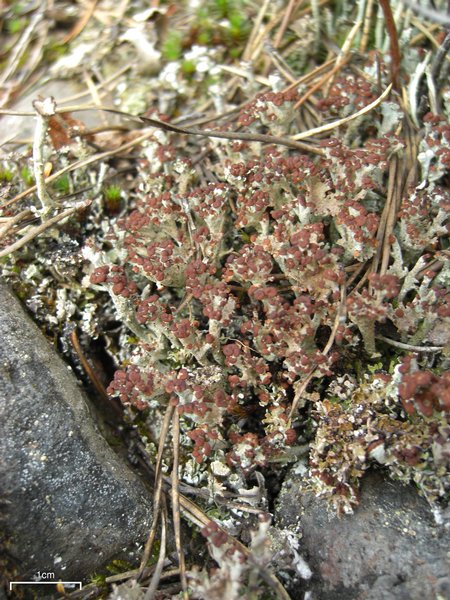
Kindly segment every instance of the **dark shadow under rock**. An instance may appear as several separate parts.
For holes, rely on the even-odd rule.
[[[55,579],[70,580],[84,580],[119,554],[136,564],[139,559],[140,547],[150,527],[151,495],[141,481],[111,449],[96,428],[84,397],[71,370],[59,357],[7,287],[0,282],[0,455],[0,487],[6,509],[3,516],[11,544],[9,551],[15,560],[18,579],[31,579],[39,572],[54,573]]]
[[[347,515],[340,518],[329,512],[326,502],[317,498],[310,492],[306,491],[301,475],[293,475],[286,480],[279,498],[275,515],[276,527],[294,529],[302,536],[300,543],[300,551],[313,572],[313,577],[291,592],[292,600],[304,600],[306,592],[310,592],[309,600],[407,600],[450,599],[450,531],[443,526],[436,526],[432,513],[427,503],[418,494],[413,486],[406,486],[389,479],[379,472],[367,473],[362,482],[360,504],[353,515]]]

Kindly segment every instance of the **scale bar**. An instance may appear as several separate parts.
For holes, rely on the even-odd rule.
[[[55,580],[51,581],[18,581],[10,582],[9,587],[11,592],[14,585],[51,585],[55,586],[61,584],[64,586],[69,586],[78,585],[80,590],[82,589],[82,582],[78,581],[59,581]]]

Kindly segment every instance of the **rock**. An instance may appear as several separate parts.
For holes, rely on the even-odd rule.
[[[0,282],[0,456],[0,489],[3,497],[6,514],[2,515],[11,544],[8,551],[16,560],[18,579],[28,580],[40,573],[54,573],[54,579],[83,581],[118,555],[136,564],[140,557],[140,549],[150,527],[151,495],[141,481],[113,451],[96,429],[85,399],[70,368],[63,362],[22,308],[19,302],[4,284]]]
[[[362,482],[360,504],[353,514],[339,518],[328,511],[326,503],[307,491],[302,491],[302,476],[293,474],[284,482],[275,514],[276,527],[294,529],[301,534],[300,549],[314,576],[291,593],[292,599],[327,600],[400,600],[450,599],[450,533],[448,529],[436,526],[430,506],[418,495],[413,486],[406,486],[388,479],[379,472],[367,473]]]

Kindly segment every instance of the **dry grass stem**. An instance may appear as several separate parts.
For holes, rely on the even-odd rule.
[[[9,58],[8,63],[0,78],[0,86],[3,86],[11,77],[19,67],[22,58],[25,54],[39,25],[44,18],[44,13],[47,3],[43,2],[39,10],[37,10],[31,18],[28,25],[21,35],[19,41],[15,45],[10,57]]]
[[[84,29],[93,15],[99,0],[92,0],[82,15],[77,21],[73,27],[63,39],[61,43],[66,44],[70,42],[76,38]]]
[[[391,240],[393,236],[397,213],[399,208],[404,179],[405,169],[404,161],[397,156],[394,156],[391,162],[389,172],[388,195],[386,204],[387,208],[386,227],[383,235],[381,265],[379,271],[381,275],[386,274],[391,256]]]
[[[26,209],[11,217],[7,217],[0,219],[0,240],[5,237],[15,227],[14,233],[17,231],[16,225],[34,216],[32,210]]]
[[[60,213],[48,219],[40,225],[33,228],[21,238],[12,244],[0,251],[0,258],[8,255],[18,250],[34,239],[39,235],[78,211],[86,208],[91,204],[91,200],[85,200],[72,207],[67,209]]]
[[[359,49],[359,53],[365,53],[369,39],[370,30],[372,18],[373,16],[374,0],[368,0],[366,7],[364,18],[363,30],[360,42]]]
[[[310,138],[335,129],[355,119],[368,113],[372,110],[380,105],[389,94],[392,88],[392,84],[389,84],[383,93],[374,101],[355,113],[346,117],[321,126],[292,136],[292,140],[300,140]]]
[[[295,387],[295,393],[291,408],[289,412],[289,425],[291,425],[296,412],[300,401],[307,387],[313,378],[316,369],[315,365],[298,383]]]
[[[180,577],[183,593],[183,598],[187,600],[188,594],[186,575],[185,560],[181,536],[180,504],[179,495],[179,477],[178,473],[179,467],[180,425],[178,411],[175,409],[173,413],[172,424],[172,448],[173,452],[172,459],[172,509],[176,547],[179,561]]]
[[[161,532],[160,549],[156,566],[148,588],[144,597],[144,600],[153,600],[158,588],[161,577],[164,567],[166,553],[167,535],[167,509],[165,499],[162,500],[161,520]],[[143,571],[141,569],[140,575],[141,577]]]
[[[445,26],[450,26],[450,17],[444,13],[425,6],[423,6],[412,0],[403,0],[404,5],[405,4],[417,14],[428,19],[433,22],[438,23]]]
[[[343,44],[341,50],[336,59],[335,67],[332,70],[324,79],[324,91],[323,93],[324,97],[328,96],[331,87],[334,81],[335,76],[340,69],[348,62],[350,58],[349,56],[353,42],[362,25],[362,21],[357,21],[352,27]]]
[[[442,346],[419,346],[400,342],[396,340],[391,339],[381,335],[376,335],[375,337],[381,340],[394,347],[411,352],[422,352],[420,353],[429,352],[440,352],[445,348]]]
[[[282,21],[280,26],[274,38],[273,43],[274,48],[278,48],[280,45],[286,30],[289,22],[292,16],[296,9],[300,7],[304,0],[289,0],[289,3],[284,13]]]
[[[265,15],[270,4],[270,0],[264,0],[262,5],[255,20],[252,30],[248,39],[246,47],[242,54],[242,58],[244,61],[249,60],[254,50],[254,47],[256,43],[255,41],[259,34],[261,30],[262,23]]]
[[[169,404],[166,410],[160,433],[155,471],[155,479],[154,486],[155,488],[153,500],[153,520],[149,535],[141,559],[139,580],[141,578],[150,557],[153,544],[156,534],[159,517],[161,513],[161,506],[163,491],[163,481],[162,464],[164,448],[170,428],[174,409],[173,405]]]

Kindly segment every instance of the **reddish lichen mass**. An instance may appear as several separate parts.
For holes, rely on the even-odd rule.
[[[427,334],[448,318],[448,297],[436,265],[444,232],[442,211],[449,203],[448,191],[439,185],[440,176],[449,167],[445,147],[450,131],[435,118],[429,118],[423,147],[433,147],[439,162],[428,166],[429,185],[405,189],[397,216],[398,224],[388,240],[396,258],[384,273],[365,271],[364,264],[377,263],[381,250],[378,233],[382,219],[391,151],[403,152],[406,141],[390,132],[379,136],[369,127],[364,148],[354,148],[335,137],[322,142],[323,155],[313,158],[273,146],[262,147],[258,152],[247,142],[230,145],[215,172],[215,183],[205,183],[187,158],[176,159],[175,168],[165,166],[177,156],[174,147],[154,141],[158,165],[140,161],[139,191],[133,209],[119,219],[107,239],[119,251],[113,265],[101,257],[91,273],[91,283],[106,288],[137,340],[127,362],[117,373],[108,390],[125,404],[151,413],[170,402],[178,410],[185,439],[190,440],[192,457],[200,466],[217,459],[244,475],[282,456],[303,430],[302,418],[292,423],[290,409],[302,379],[309,376],[312,383],[300,405],[306,405],[316,382],[322,393],[321,403],[313,404],[308,427],[317,427],[310,472],[337,504],[349,508],[356,500],[357,480],[370,462],[389,455],[393,471],[418,464],[423,458],[424,441],[416,447],[408,418],[429,419],[439,412],[439,434],[429,432],[434,444],[441,444],[443,423],[450,410],[448,373],[421,368],[405,351],[397,360],[398,378],[388,372],[390,351],[383,357],[378,377],[391,385],[389,397],[374,404],[368,390],[361,411],[378,424],[379,436],[358,441],[349,415],[354,415],[357,375],[352,369],[363,353],[380,357],[379,329],[383,326],[402,343],[427,344]],[[241,111],[240,122],[290,128],[296,94],[268,94],[258,97]],[[340,391],[336,406],[328,386],[348,371],[352,392]],[[373,99],[366,86],[357,81],[348,96],[353,103],[367,103]],[[330,107],[339,105],[340,83],[336,80],[329,98]],[[402,441],[389,442],[393,428],[403,431]],[[319,435],[325,435],[331,442],[320,446]],[[428,497],[436,496],[428,483]],[[391,407],[385,415],[382,402]],[[333,435],[341,441],[333,445]]]

